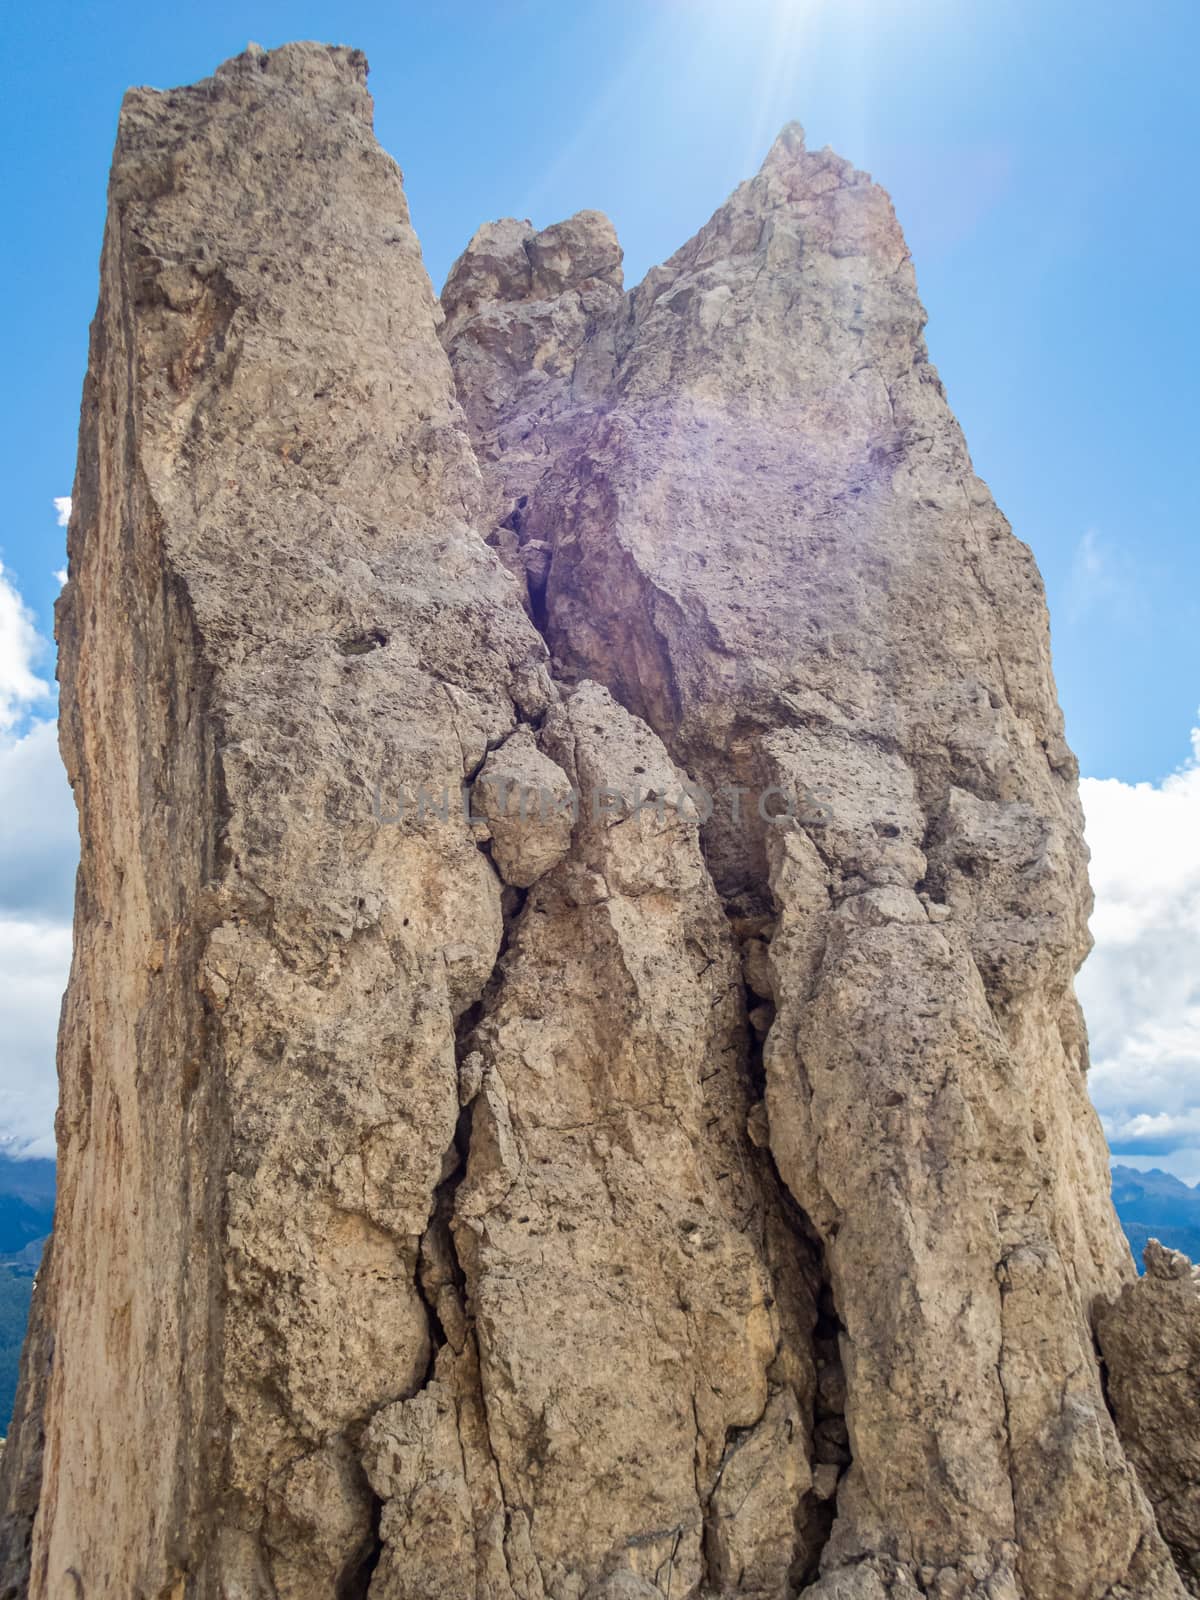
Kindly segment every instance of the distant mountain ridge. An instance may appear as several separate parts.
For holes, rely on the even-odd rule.
[[[0,1193],[16,1196],[33,1206],[41,1208],[53,1208],[56,1191],[56,1163],[54,1159],[16,1156],[0,1150]]]
[[[1141,1253],[1150,1238],[1157,1238],[1162,1244],[1185,1253],[1194,1262],[1200,1260],[1200,1188],[1189,1186],[1177,1177],[1160,1169],[1142,1171],[1114,1163],[1112,1170],[1113,1203],[1141,1270]]]
[[[31,1242],[45,1239],[52,1225],[55,1193],[55,1162],[47,1159],[17,1159],[0,1150],[0,1260],[8,1256],[24,1253]]]
[[[15,1393],[20,1353],[27,1321],[34,1278],[53,1219],[55,1184],[55,1162],[44,1159],[18,1159],[0,1149],[0,1438],[7,1429]]]

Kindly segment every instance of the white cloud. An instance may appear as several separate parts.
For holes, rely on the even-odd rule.
[[[1139,1113],[1114,1127],[1114,1135],[1120,1142],[1132,1144],[1136,1153],[1159,1155],[1183,1146],[1200,1145],[1200,1109],[1193,1108],[1176,1115],[1169,1113]]]
[[[0,1088],[0,1129],[27,1155],[54,1155],[53,1122],[57,1098],[55,1046],[60,1001],[69,970],[71,947],[70,924],[0,917],[0,1004],[5,1046],[5,1073]]]
[[[72,507],[72,498],[68,496],[54,497],[53,502],[57,517],[57,523],[59,527],[66,527],[69,523]]]
[[[38,634],[32,614],[0,564],[0,1037],[3,1041],[3,1074],[0,1083],[0,1135],[30,1154],[53,1154],[53,1118],[56,1101],[55,1046],[60,1001],[69,968],[74,871],[78,850],[75,810],[57,749],[56,724],[37,719],[18,736],[17,730],[38,703],[51,697],[50,685],[35,673],[35,666],[47,647]]]
[[[1200,732],[1193,732],[1193,758],[1161,784],[1126,784],[1114,779],[1084,779],[1081,786],[1096,898],[1092,929],[1097,945],[1079,977],[1079,991],[1088,1021],[1092,1044],[1091,1091],[1117,1159],[1150,1157],[1184,1177],[1200,1175],[1200,948]]]
[[[55,1045],[60,1004],[70,965],[73,886],[78,847],[74,804],[58,754],[56,724],[42,720],[18,740],[0,735],[0,958],[0,1036],[3,1040],[3,1073],[0,1082],[0,1133],[25,1154],[54,1155],[53,1122],[57,1096]]]
[[[41,720],[20,739],[0,739],[0,915],[70,921],[78,840],[75,808],[58,752],[56,724]]]
[[[53,574],[61,587],[67,583],[68,579],[68,572],[66,568],[56,569]]]
[[[37,632],[33,616],[12,583],[5,575],[4,565],[0,561],[0,735],[12,729],[25,709],[31,704],[50,695],[50,686],[35,674],[33,666],[46,647]]]
[[[53,1124],[57,1095],[55,1045],[60,1004],[70,965],[73,886],[78,847],[74,805],[58,753],[56,724],[41,720],[18,740],[0,734],[0,955],[0,1035],[3,1039],[3,1073],[0,1079],[0,1134],[26,1155],[54,1155]]]

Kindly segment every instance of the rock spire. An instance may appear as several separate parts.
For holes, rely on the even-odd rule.
[[[3,1462],[5,1596],[228,1600],[1125,1600],[1179,1597],[1194,1579],[1195,1430],[1169,1446],[1154,1397],[1198,1335],[1195,1285],[1165,1256],[1139,1284],[1109,1202],[1106,1150],[1086,1093],[1087,1040],[1072,989],[1090,906],[1075,764],[1062,735],[1039,575],[975,472],[927,350],[911,260],[885,192],[793,125],[694,239],[627,293],[613,226],[593,211],[541,230],[511,218],[479,229],[434,301],[394,163],[376,146],[360,53],[296,44],[246,53],[194,88],[130,92],[121,114],[85,396],[60,633],[64,752],[82,822],[75,958],[61,1029],[60,1193],[53,1257],[39,1284],[16,1425]]]

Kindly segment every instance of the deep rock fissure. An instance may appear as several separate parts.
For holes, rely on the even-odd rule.
[[[466,1310],[466,1281],[454,1247],[453,1224],[457,1193],[466,1176],[474,1105],[470,1102],[460,1108],[454,1139],[444,1159],[453,1163],[452,1168],[435,1189],[429,1222],[420,1242],[414,1285],[425,1307],[430,1327],[430,1356],[427,1371],[420,1387],[425,1388],[434,1376],[438,1353],[449,1340],[437,1307],[437,1289],[430,1287],[431,1276],[438,1270],[437,1252],[439,1245],[448,1257],[452,1275],[452,1286],[459,1291]]]
[[[779,1171],[766,1124],[764,1049],[774,1018],[774,1006],[747,978],[743,986],[747,1016],[767,1005],[771,1014],[758,1025],[748,1024],[747,1071],[754,1100],[752,1115],[758,1117],[760,1136],[766,1135],[757,1152],[768,1174],[768,1195],[786,1224],[795,1248],[794,1267],[798,1274],[814,1277],[817,1287],[816,1315],[809,1338],[816,1381],[807,1422],[814,1480],[812,1488],[798,1498],[796,1505],[796,1551],[789,1578],[797,1590],[815,1577],[835,1520],[837,1491],[853,1461],[845,1422],[846,1382],[839,1342],[845,1330],[837,1311],[824,1243],[813,1223],[795,1199]]]
[[[380,1562],[383,1550],[383,1543],[380,1532],[383,1503],[380,1497],[371,1490],[370,1501],[370,1527],[366,1550],[354,1566],[338,1583],[336,1591],[336,1600],[368,1600],[372,1578]]]

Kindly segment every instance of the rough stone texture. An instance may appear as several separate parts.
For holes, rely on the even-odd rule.
[[[845,1419],[816,1420],[813,1446],[848,1461],[815,1595],[1072,1596],[1180,1591],[1104,1403],[1089,1317],[1096,1297],[1113,1295],[1132,1270],[1109,1203],[1105,1149],[1085,1092],[1086,1046],[1070,980],[1087,947],[1088,890],[1075,773],[1053,691],[1043,594],[1029,551],[1015,540],[977,477],[927,354],[909,255],[884,192],[829,152],[810,154],[790,127],[762,167],[685,247],[600,320],[595,364],[570,345],[574,369],[612,377],[580,405],[558,398],[541,453],[528,442],[527,379],[517,375],[506,407],[494,375],[518,363],[555,310],[497,277],[485,303],[472,243],[447,280],[445,337],[499,523],[550,560],[543,591],[529,590],[560,679],[595,678],[655,730],[686,774],[718,795],[704,851],[742,945],[756,1031],[765,1033],[766,1104],[750,1121],[824,1246],[845,1379]],[[790,798],[795,818],[768,822],[754,800],[773,786]],[[738,819],[726,783],[752,790]]]
[[[473,786],[471,810],[483,816],[490,836],[492,857],[503,880],[512,887],[527,888],[569,854],[578,806],[565,771],[538,750],[532,729],[521,727],[487,758]]]
[[[746,1142],[749,1052],[734,944],[700,855],[698,821],[687,799],[631,813],[583,806],[570,855],[538,879],[513,927],[510,942],[463,1046],[471,1063],[461,1172],[450,1177],[422,1249],[422,1283],[444,1336],[430,1385],[376,1415],[367,1433],[366,1470],[382,1502],[382,1554],[370,1592],[376,1600],[491,1597],[697,1593],[706,1575],[745,1594],[784,1600],[792,1575],[813,1565],[826,1522],[808,1493],[812,1480],[808,1426],[817,1384],[809,1337],[816,1318],[814,1262],[768,1164]],[[656,737],[592,684],[547,714],[538,742],[582,796],[605,784],[630,800],[679,790],[678,776]]]
[[[61,613],[63,745],[84,835],[73,974],[62,1020],[59,1218],[4,1471],[12,1594],[184,1600],[883,1600],[1131,1600],[1183,1592],[1105,1405],[1091,1316],[1100,1300],[1132,1349],[1148,1327],[1112,1210],[1071,977],[1086,947],[1087,885],[1073,762],[1061,736],[1039,579],[976,477],[925,350],[910,260],[883,192],[793,129],[694,240],[626,297],[613,228],[591,211],[540,232],[513,220],[485,225],[453,268],[439,312],[421,265],[395,165],[374,144],[361,55],[303,44],[243,55],[195,88],[128,96],[118,132]],[[1115,1402],[1135,1458],[1159,1436]]]
[[[808,1341],[816,1313],[805,1242],[792,1236],[773,1174],[744,1136],[751,1091],[741,983],[733,940],[700,854],[698,819],[659,740],[596,685],[584,684],[544,721],[539,741],[585,798],[570,857],[532,889],[469,1042],[484,1058],[481,1085],[473,1107],[469,1157],[450,1221],[471,1310],[503,1502],[529,1520],[521,1531],[548,1595],[580,1600],[588,1585],[623,1568],[676,1595],[696,1592],[704,1579],[748,1573],[739,1593],[784,1597],[792,1567],[805,1568],[815,1553],[806,1542],[804,1497],[810,1485],[807,1430],[816,1382]],[[612,810],[590,803],[605,785],[626,802]]]
[[[443,292],[443,339],[452,353],[460,394],[490,491],[488,541],[528,587],[529,605],[541,621],[553,531],[529,526],[526,512],[533,489],[557,464],[560,451],[571,446],[581,419],[591,416],[613,374],[615,321],[623,309],[621,253],[611,222],[599,212],[586,211],[540,232],[511,218],[482,226],[452,269]]]
[[[1151,1239],[1144,1252],[1145,1276],[1124,1286],[1116,1301],[1100,1310],[1097,1332],[1106,1367],[1108,1396],[1126,1448],[1141,1477],[1189,1594],[1200,1595],[1200,1272],[1182,1255]]]
[[[64,754],[79,804],[83,842],[75,963],[64,1019],[55,1334],[32,1594],[61,1597],[75,1572],[89,1595],[331,1596],[373,1554],[372,1503],[356,1442],[373,1409],[419,1389],[431,1361],[430,1317],[415,1279],[418,1250],[459,1117],[454,1022],[483,992],[503,936],[499,882],[461,817],[384,826],[371,814],[374,787],[453,788],[549,693],[542,643],[515,601],[512,582],[471,526],[481,496],[395,164],[374,144],[361,55],[302,45],[242,56],[193,89],[131,92],[122,107],[86,393],[67,585],[60,613]]]

